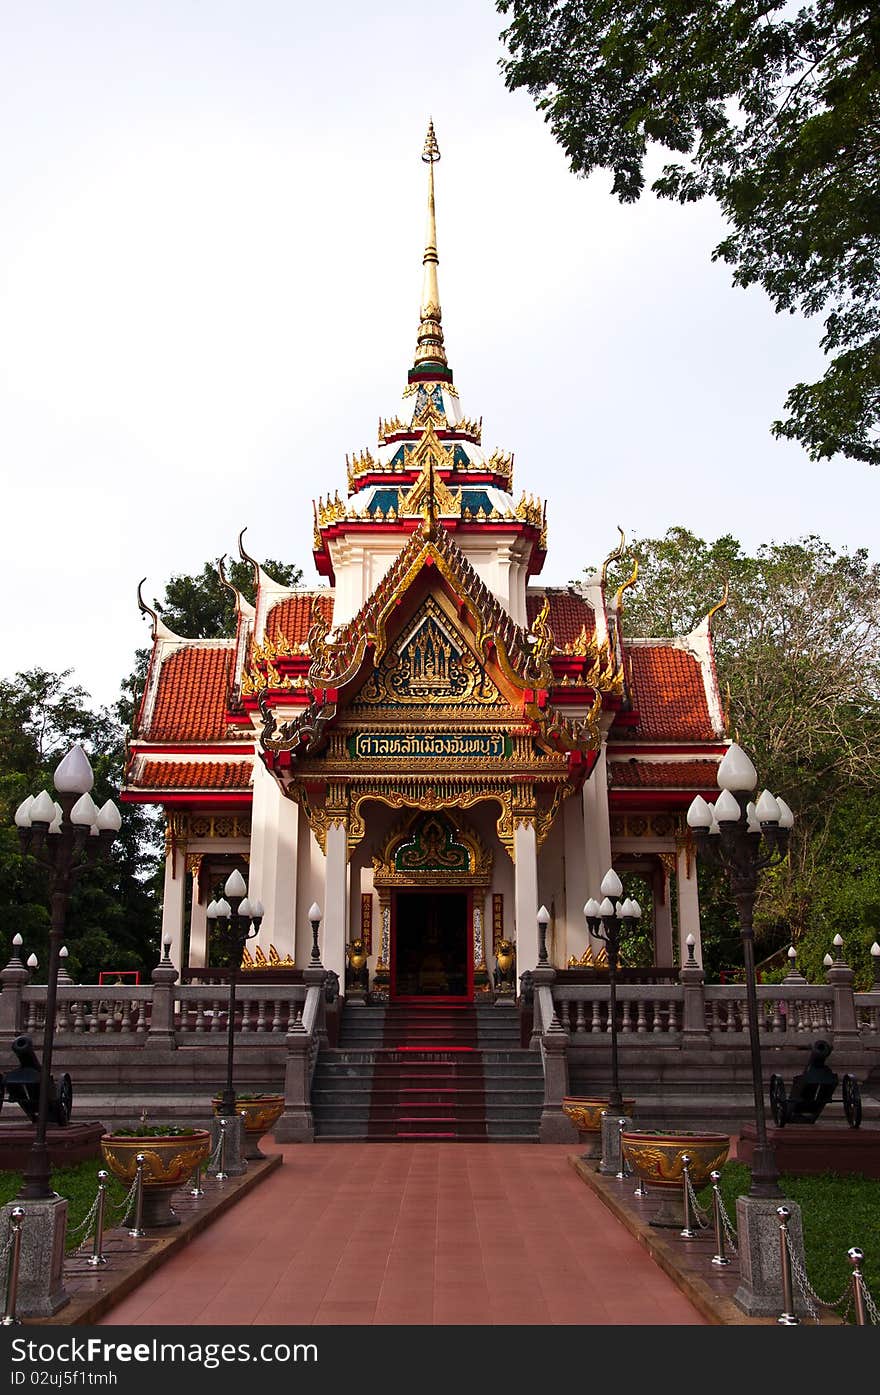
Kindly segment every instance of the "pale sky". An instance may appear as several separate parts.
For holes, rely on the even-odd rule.
[[[147,632],[134,600],[139,577],[157,594],[168,576],[233,549],[244,524],[253,555],[298,561],[312,584],[311,498],[345,485],[344,453],[375,444],[377,417],[395,411],[415,347],[426,185],[420,150],[432,114],[443,158],[436,172],[440,276],[447,350],[466,415],[483,417],[485,445],[515,450],[515,485],[548,498],[550,551],[542,580],[562,585],[614,545],[616,524],[641,535],[682,523],[708,538],[730,530],[748,546],[816,531],[836,546],[880,548],[879,475],[859,462],[810,463],[799,447],[774,441],[768,430],[791,384],[821,372],[820,322],[775,315],[763,292],[731,289],[729,270],[709,259],[724,227],[711,205],[617,204],[605,174],[577,181],[528,96],[507,93],[497,68],[502,22],[490,0],[307,3],[1,0],[0,16],[0,458],[5,525],[0,565],[5,605],[0,676],[38,664],[74,675],[100,701],[110,702]]]

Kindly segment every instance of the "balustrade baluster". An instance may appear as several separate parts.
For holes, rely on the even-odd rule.
[[[592,1007],[591,1031],[600,1033],[603,1029],[601,1009],[601,1004],[598,998],[593,998]]]
[[[647,1004],[645,999],[639,998],[637,1005],[637,1017],[636,1034],[642,1034],[646,1033],[648,1029],[647,1022]]]
[[[202,1033],[206,1031],[205,1002],[200,996],[196,1001],[196,1009],[194,1027],[195,1033]],[[219,1030],[219,1024],[215,1025],[215,1019],[212,1015],[210,1026],[211,1031]]]
[[[99,1001],[93,1001],[91,1005],[91,1010],[88,1019],[88,1034],[97,1034],[99,1027],[98,1009],[99,1005]]]
[[[251,1003],[246,999],[240,1001],[241,1021],[239,1030],[244,1033],[252,1031],[251,1018]]]
[[[283,1020],[282,1013],[283,1001],[280,997],[273,1000],[273,1006],[274,1014],[272,1019],[271,1030],[273,1034],[281,1033],[283,1029]]]
[[[212,1013],[210,1027],[211,1033],[220,1032],[222,1028],[221,1019],[222,1008],[220,999],[212,999],[211,1009]]]
[[[145,999],[139,999],[137,1003],[137,1016],[135,1030],[136,1034],[145,1034],[147,1030],[147,1003]]]
[[[74,1025],[73,1029],[75,1034],[82,1034],[85,1029],[84,1004],[80,999],[74,1002]]]
[[[56,1033],[69,1031],[70,1027],[69,1015],[70,1003],[63,999],[59,999],[57,1007],[56,1020]]]
[[[26,1030],[29,1035],[33,1035],[36,1030],[37,1022],[37,1006],[35,1001],[31,1000],[28,1005],[28,1011],[26,1025]]]
[[[256,1033],[264,1033],[267,1031],[266,1006],[266,1001],[260,998],[257,1005],[258,1009],[257,1014]]]
[[[669,999],[668,1003],[667,1032],[675,1032],[679,1030],[677,1014],[678,1005],[676,999]]]
[[[576,1008],[575,1033],[584,1033],[586,1030],[585,1013],[585,1004],[583,999],[577,999]]]
[[[132,1023],[133,1009],[136,1015],[137,1004],[131,1000],[124,1000],[122,1004],[122,1012],[120,1026],[120,1034],[130,1034],[133,1029]]]
[[[180,997],[175,1004],[177,1013],[176,1024],[177,1029],[183,1032],[188,1031],[189,1007],[189,1001],[184,997]]]
[[[631,1017],[631,1011],[632,1005],[629,999],[624,999],[621,1004],[621,1033],[631,1033],[633,1029]]]
[[[780,1007],[780,1000],[774,998],[771,1017],[770,1030],[774,1033],[782,1033],[784,1030],[784,1023]]]

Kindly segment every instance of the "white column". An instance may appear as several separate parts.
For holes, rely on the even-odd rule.
[[[519,991],[519,976],[527,970],[532,971],[538,963],[538,943],[537,914],[538,908],[537,849],[534,822],[528,821],[518,824],[514,833],[514,857],[516,948],[517,991]]]
[[[688,857],[686,848],[682,847],[676,851],[676,871],[678,891],[678,923],[680,964],[685,964],[687,960],[686,938],[688,934],[693,934],[695,940],[694,955],[698,965],[702,967],[700,920],[696,857],[693,853]]]
[[[199,877],[194,873],[192,879],[192,887],[188,966],[192,968],[207,966],[207,902],[199,902]]]
[[[584,852],[585,842],[583,802],[573,795],[564,801],[562,808],[565,866],[565,941],[562,965],[566,964],[570,956],[581,957],[587,945],[588,935],[582,907],[592,893],[589,888]]]
[[[280,957],[295,956],[296,882],[299,812],[297,804],[284,796],[275,780],[259,760],[254,764],[252,824],[248,893],[263,902],[264,916],[257,942],[268,959],[269,945],[274,945]]]
[[[658,863],[652,879],[652,887],[654,910],[654,964],[665,968],[673,964],[673,931],[670,883],[662,863]]]
[[[587,886],[587,899],[591,897],[601,900],[600,889],[602,880],[612,864],[606,757],[604,742],[597,761],[583,789],[585,868],[585,878]],[[592,939],[593,955],[597,955],[602,946],[602,940]]]
[[[340,991],[344,993],[345,971],[345,947],[347,939],[348,901],[347,829],[344,823],[331,823],[326,833],[325,895],[321,933],[321,947],[322,961],[326,969],[335,971],[339,975]]]
[[[171,940],[170,957],[176,967],[181,967],[185,901],[186,897],[186,859],[184,851],[179,848],[175,851],[170,847],[166,855],[162,917],[162,942]]]

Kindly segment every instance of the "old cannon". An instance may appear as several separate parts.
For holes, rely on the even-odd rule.
[[[781,1128],[790,1123],[812,1124],[817,1121],[825,1107],[831,1100],[838,1083],[838,1076],[826,1065],[832,1049],[830,1043],[817,1039],[812,1046],[807,1069],[794,1077],[791,1092],[787,1094],[784,1079],[778,1073],[771,1076],[769,1089],[771,1109],[776,1125]],[[842,1083],[842,1100],[847,1121],[852,1129],[860,1126],[862,1114],[860,1089],[855,1076],[846,1073]]]
[[[20,1035],[13,1040],[11,1047],[19,1062],[18,1068],[0,1077],[0,1109],[4,1098],[19,1104],[32,1123],[36,1123],[39,1110],[41,1066],[34,1050],[32,1038],[27,1035]],[[70,1075],[65,1072],[57,1086],[54,1076],[50,1076],[47,1120],[58,1126],[65,1126],[69,1121],[72,1108],[72,1084]]]

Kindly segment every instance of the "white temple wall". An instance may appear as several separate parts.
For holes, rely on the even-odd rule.
[[[409,533],[361,533],[335,539],[328,544],[335,577],[333,627],[338,628],[351,620],[375,589],[409,539]],[[458,533],[454,535],[456,543],[488,588],[519,625],[526,627],[526,570],[531,543],[518,535],[505,536],[494,532],[482,538],[478,533]]]
[[[585,841],[584,807],[582,798],[575,794],[564,800],[560,816],[563,832],[564,852],[565,908],[565,938],[564,955],[559,964],[564,967],[572,955],[579,960],[585,952],[589,937],[583,913],[584,904],[592,893],[589,888],[586,860],[584,855]]]
[[[584,785],[582,798],[584,822],[585,848],[585,876],[587,896],[599,899],[601,882],[612,863],[606,756],[604,741],[596,765]],[[592,947],[594,958],[601,948],[601,941],[593,939]]]
[[[310,959],[312,942],[312,934],[308,916],[309,909],[315,901],[324,911],[326,877],[325,858],[304,814],[300,809],[299,816],[296,895],[295,960],[297,968],[307,968]],[[323,943],[323,929],[319,940]]]
[[[281,959],[294,954],[299,820],[299,806],[283,795],[277,783],[260,760],[254,760],[252,822],[248,895],[263,901],[264,917],[256,942],[268,960],[270,944],[274,946]]]
[[[549,960],[555,967],[564,967],[566,962],[567,936],[567,891],[565,877],[565,840],[561,809],[538,854],[538,906],[544,905],[550,913],[551,919],[547,932],[547,945]]]

